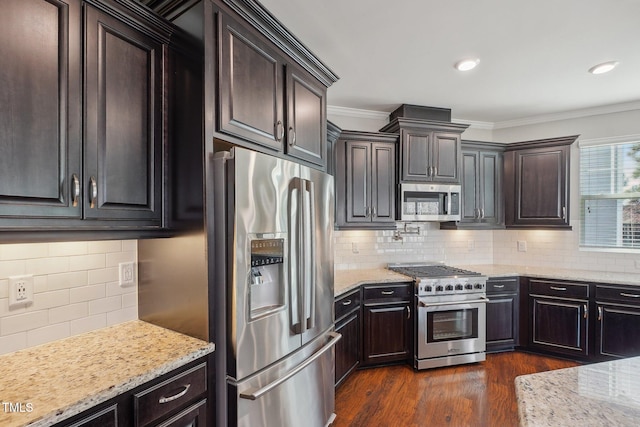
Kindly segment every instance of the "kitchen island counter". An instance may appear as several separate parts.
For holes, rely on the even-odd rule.
[[[0,356],[0,399],[3,405],[0,409],[0,425],[4,427],[25,426],[48,426],[77,414],[152,380],[214,351],[214,344],[171,331],[142,321],[132,321]],[[20,405],[20,411],[11,410],[10,403],[15,410]]]
[[[334,273],[334,296],[337,297],[346,293],[354,289],[363,284],[380,283],[412,282],[412,278],[392,271],[384,268],[375,268],[373,269],[343,270],[336,270]]]
[[[527,375],[516,377],[515,383],[520,423],[522,427],[591,426],[637,426],[640,419],[640,357],[624,359]]]

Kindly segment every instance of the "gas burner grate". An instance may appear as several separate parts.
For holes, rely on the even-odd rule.
[[[413,265],[409,266],[395,265],[390,265],[388,268],[393,271],[416,278],[450,277],[475,276],[481,276],[481,274],[476,272],[471,271],[445,265],[441,264],[435,265]]]

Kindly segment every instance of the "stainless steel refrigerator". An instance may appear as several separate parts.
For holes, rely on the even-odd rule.
[[[292,162],[236,147],[228,152],[217,153],[214,159],[214,210],[207,220],[214,223],[215,259],[208,260],[214,267],[214,282],[210,288],[217,296],[218,306],[214,307],[215,317],[218,390],[216,399],[227,398],[226,402],[216,401],[218,425],[259,426],[325,426],[334,419],[334,346],[341,336],[334,332],[333,294],[333,236],[334,188],[332,176]],[[222,374],[227,378],[225,384],[221,380]]]

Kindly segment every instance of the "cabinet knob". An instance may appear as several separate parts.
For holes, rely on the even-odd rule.
[[[95,208],[98,194],[98,188],[96,179],[93,175],[90,178],[90,208]]]
[[[276,140],[281,142],[284,135],[284,129],[282,121],[278,120],[276,124]]]
[[[80,196],[80,184],[79,180],[78,175],[74,174],[72,176],[72,206],[74,207],[78,206],[78,204]]]

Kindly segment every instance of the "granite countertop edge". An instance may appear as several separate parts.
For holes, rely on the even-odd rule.
[[[136,339],[137,344],[151,345],[155,343],[179,347],[184,347],[184,351],[164,350],[160,347],[158,362],[150,362],[148,367],[139,367],[130,373],[118,376],[112,380],[100,380],[97,386],[87,388],[86,392],[63,403],[59,402],[50,403],[31,417],[27,417],[22,421],[16,418],[5,419],[0,415],[0,424],[7,422],[9,426],[47,427],[68,419],[118,396],[215,351],[215,344],[195,338],[140,320],[135,320],[111,326],[68,338],[0,356],[4,364],[23,361],[25,357],[32,359],[35,363],[46,363],[49,358],[52,366],[58,366],[65,354],[64,349],[73,347],[85,341],[90,346],[92,340],[125,332],[137,332]],[[124,371],[128,369],[120,364],[109,367],[104,373],[105,377],[110,377],[109,372]],[[119,363],[126,363],[125,355],[119,355],[117,348],[112,352],[107,353]],[[132,341],[119,341],[124,348],[130,348]],[[91,351],[89,347],[82,352],[88,355]],[[8,388],[0,382],[0,390]],[[36,365],[25,368],[32,371]],[[25,388],[26,392],[28,395],[30,388]],[[63,348],[62,355],[57,354]],[[128,358],[133,353],[127,353]]]
[[[211,343],[207,347],[200,350],[194,351],[189,354],[165,364],[144,374],[133,377],[127,381],[112,386],[107,389],[88,396],[72,405],[65,408],[58,408],[50,414],[46,415],[41,419],[25,425],[31,427],[48,427],[70,418],[120,395],[176,369],[212,352],[215,344]]]

